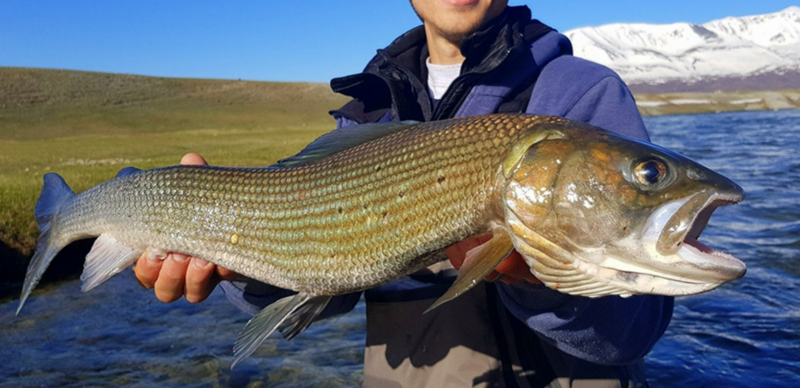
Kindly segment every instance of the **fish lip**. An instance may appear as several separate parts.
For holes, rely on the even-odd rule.
[[[658,235],[656,243],[657,249],[662,255],[668,255],[675,254],[686,241],[688,237],[697,240],[709,221],[711,214],[720,206],[724,206],[740,202],[744,197],[742,192],[725,193],[715,192],[710,193],[700,192],[680,200],[670,202],[660,207],[654,214],[659,220],[648,220],[648,227],[655,229]],[[651,224],[655,221],[660,227]],[[667,221],[662,219],[669,215]],[[654,234],[651,229],[650,235]],[[675,209],[676,205],[680,205]]]
[[[708,223],[712,214],[718,207],[736,204],[742,201],[744,196],[740,195],[733,195],[720,194],[711,197],[707,203],[697,214],[692,222],[692,226],[690,230],[688,230],[684,237],[685,242],[687,238],[696,241]]]
[[[741,202],[744,198],[743,192],[724,193],[716,192],[707,196],[703,204],[698,208],[692,209],[698,205],[692,198],[686,200],[673,214],[669,222],[665,223],[656,243],[656,252],[664,257],[676,255],[679,260],[676,265],[668,266],[661,265],[659,269],[660,276],[671,280],[692,283],[713,283],[720,284],[741,278],[746,272],[746,265],[734,256],[723,252],[717,251],[697,240],[707,225],[712,214],[717,208],[734,204]],[[673,218],[682,214],[692,215],[688,221],[690,227],[681,233],[673,234],[668,227]],[[677,243],[665,253],[661,246],[664,241],[674,241],[677,237]],[[703,198],[693,198],[699,200]]]

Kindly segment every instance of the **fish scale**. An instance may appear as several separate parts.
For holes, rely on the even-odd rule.
[[[55,236],[62,241],[108,233],[123,245],[136,249],[152,247],[201,257],[254,279],[285,288],[328,295],[365,289],[420,269],[443,258],[435,254],[447,244],[488,230],[494,204],[490,203],[500,166],[515,140],[536,123],[561,121],[552,117],[519,116],[482,116],[454,122],[422,123],[345,150],[316,162],[295,167],[253,169],[198,166],[176,166],[144,171],[101,184],[76,197],[61,214]]]

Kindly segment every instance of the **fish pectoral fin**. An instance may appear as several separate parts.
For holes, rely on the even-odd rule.
[[[119,243],[111,234],[104,233],[97,238],[91,250],[87,256],[84,265],[84,270],[81,276],[82,284],[81,291],[87,292],[96,287],[135,262],[140,256],[142,252]]]
[[[231,370],[241,361],[250,355],[277,329],[289,340],[307,328],[316,316],[323,310],[330,300],[331,296],[320,296],[303,292],[282,298],[266,307],[247,323],[238,337],[234,346],[234,358],[231,366]]]
[[[473,287],[485,278],[514,248],[511,237],[505,229],[498,228],[493,231],[493,236],[489,241],[474,248],[467,252],[465,259],[454,283],[445,293],[424,312],[424,314],[443,304],[461,295]]]

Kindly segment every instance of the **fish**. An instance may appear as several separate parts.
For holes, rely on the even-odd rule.
[[[646,294],[679,296],[705,292],[745,275],[746,265],[732,255],[714,250],[697,240],[716,207],[742,202],[745,190],[731,180],[673,151],[589,125],[552,116],[497,114],[422,123],[406,122],[361,125],[334,130],[307,145],[300,153],[265,168],[238,168],[211,166],[174,166],[144,170],[125,168],[114,178],[76,195],[56,173],[48,173],[34,212],[41,233],[27,272],[17,315],[57,252],[74,240],[96,237],[81,274],[83,292],[91,290],[135,262],[145,252],[158,258],[175,251],[199,257],[253,279],[297,292],[264,308],[247,323],[235,343],[232,367],[249,355],[277,329],[288,340],[306,329],[334,296],[367,289],[409,274],[446,259],[443,249],[470,236],[491,233],[489,241],[469,251],[453,285],[429,310],[459,296],[486,277],[513,250],[517,250],[543,285],[567,294],[594,297]]]

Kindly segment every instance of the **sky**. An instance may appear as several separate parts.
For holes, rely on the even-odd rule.
[[[0,66],[53,68],[174,77],[237,79],[267,81],[297,81],[328,82],[331,78],[360,72],[378,48],[384,47],[400,34],[420,24],[407,0],[304,0],[285,1],[123,0],[84,1],[4,0],[0,4]],[[672,0],[668,1],[598,0],[511,1],[510,5],[528,5],[535,17],[560,31],[581,27],[621,22],[662,23],[685,22],[700,23],[729,16],[741,16],[776,12],[799,3],[790,1],[766,0]]]

